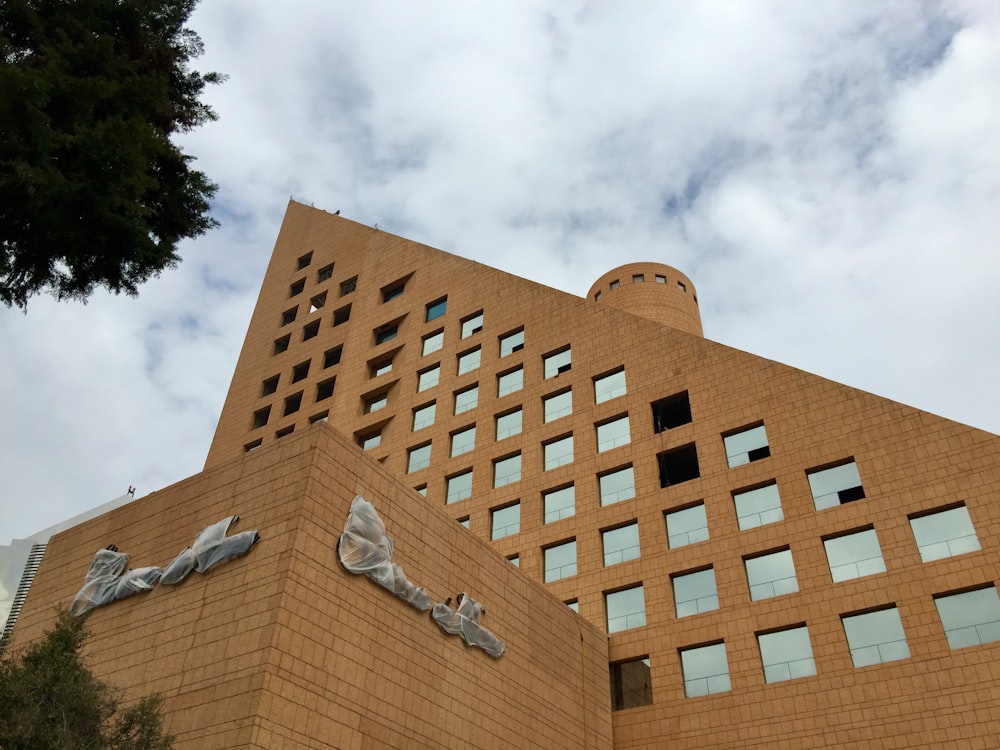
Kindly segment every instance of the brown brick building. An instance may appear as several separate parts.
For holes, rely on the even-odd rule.
[[[203,473],[54,538],[26,603],[18,638],[34,637],[56,603],[75,594],[93,552],[110,541],[160,565],[199,528],[232,511],[260,529],[262,543],[245,558],[197,580],[99,608],[93,615],[95,668],[131,690],[163,692],[180,747],[610,747],[619,748],[872,747],[994,747],[1000,716],[998,558],[998,437],[702,338],[695,285],[676,269],[653,263],[624,265],[599,278],[585,300],[293,202],[283,223]],[[354,493],[374,502],[396,542],[396,560],[438,600],[466,590],[489,608],[486,624],[507,646],[500,660],[462,646],[391,595],[338,567],[331,556]]]

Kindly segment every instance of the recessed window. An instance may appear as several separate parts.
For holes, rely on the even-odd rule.
[[[481,311],[461,321],[461,338],[464,339],[482,331],[483,325],[483,312]]]
[[[520,503],[515,503],[504,507],[495,509],[491,513],[491,539],[494,540],[519,533],[520,529]]]
[[[480,368],[481,356],[481,347],[476,348],[462,354],[458,355],[457,374],[462,375]]]
[[[267,424],[271,409],[270,405],[257,410],[253,414],[252,426],[251,429],[257,429]]]
[[[630,443],[630,428],[629,419],[627,415],[596,425],[597,441],[597,452],[604,452]]]
[[[650,705],[653,703],[650,673],[650,661],[648,657],[644,657],[637,659],[609,664],[612,710],[614,711]]]
[[[518,368],[499,375],[498,378],[498,397],[502,397],[509,394],[519,391],[523,388],[523,367]]]
[[[273,354],[276,355],[284,352],[288,349],[290,341],[290,334],[286,334],[286,335],[274,341]]]
[[[573,462],[574,458],[573,439],[573,435],[568,435],[543,444],[544,470],[548,471]]]
[[[731,687],[725,644],[721,642],[715,644],[684,649],[680,650],[681,662],[684,682],[685,696],[690,698],[730,691]]]
[[[409,449],[408,456],[407,473],[411,473],[425,468],[430,465],[431,451],[431,443],[426,444]]]
[[[311,323],[310,323],[303,327],[303,331],[302,340],[305,341],[310,339],[318,335],[320,322],[321,321],[317,320]]]
[[[294,366],[292,373],[292,383],[298,382],[306,378],[309,372],[311,361],[306,361]]]
[[[329,410],[324,410],[324,411],[313,415],[309,419],[310,424],[316,424],[322,422],[328,422],[329,414]]]
[[[281,318],[281,324],[282,326],[290,324],[292,322],[294,322],[297,316],[297,307],[295,307],[290,309],[283,312]]]
[[[572,365],[571,358],[571,349],[567,347],[566,349],[543,357],[544,379],[552,378],[569,371]]]
[[[363,397],[364,411],[365,414],[376,412],[386,408],[388,401],[388,390],[382,390],[375,393],[367,395]]]
[[[316,388],[315,401],[318,402],[330,398],[333,394],[335,386],[335,378],[330,378],[328,379],[317,383]]]
[[[575,513],[575,485],[568,486],[543,492],[544,523],[548,524],[565,518],[572,517]]]
[[[499,337],[499,356],[504,357],[514,353],[523,349],[525,339],[523,329]]]
[[[314,253],[310,252],[298,258],[297,265],[297,270],[301,270],[306,267],[310,264]]]
[[[437,386],[440,380],[440,365],[436,365],[423,371],[418,374],[417,392],[421,392]]]
[[[419,494],[426,497],[427,493],[427,484],[417,486],[413,489]]]
[[[910,654],[898,610],[894,605],[887,608],[865,613],[852,615],[842,615],[842,622],[850,649],[854,667],[858,668],[871,665],[909,658]]]
[[[333,326],[338,326],[344,324],[350,319],[351,309],[351,303],[336,310],[333,317]]]
[[[244,445],[244,451],[248,453],[253,451],[261,447],[263,440],[261,437]]]
[[[454,432],[451,436],[451,457],[455,457],[472,451],[475,447],[476,429],[475,425]]]
[[[284,399],[284,410],[283,415],[286,416],[298,411],[301,405],[301,402],[303,393],[301,391]]]
[[[579,613],[579,605],[578,600],[575,599],[564,602],[568,608],[577,613]]]
[[[683,292],[686,292],[686,286],[682,281],[678,281],[677,284],[678,289]]]
[[[290,285],[289,297],[293,297],[303,292],[305,284],[305,278],[297,280]]]
[[[595,291],[594,299],[595,301],[599,301],[601,299],[602,293],[600,290],[596,292]]]
[[[962,593],[937,595],[934,599],[949,645],[953,650],[1000,640],[1000,598],[995,587],[990,586]]]
[[[359,434],[357,438],[358,445],[365,451],[367,451],[379,446],[382,438],[381,429],[374,430]]]
[[[761,487],[733,492],[733,497],[740,530],[746,530],[783,520],[783,511],[777,485],[773,482]]]
[[[605,594],[605,601],[607,616],[607,628],[609,634],[639,627],[646,626],[645,606],[643,586],[641,585]]]
[[[520,559],[518,554],[514,554],[506,558],[510,564],[511,564],[515,567],[520,568]]]
[[[422,356],[426,356],[434,352],[438,351],[443,347],[444,337],[444,331],[442,330],[424,336],[422,340]]]
[[[655,281],[656,283],[665,284],[666,282],[666,276],[658,274],[656,275],[655,276]]]
[[[543,549],[544,565],[544,582],[551,582],[577,575],[577,558],[576,539],[565,542]]]
[[[692,417],[688,392],[686,391],[659,400],[651,404],[654,430],[657,434],[692,422]]]
[[[275,432],[275,438],[281,438],[293,433],[296,425],[290,425],[281,429],[280,429]]]
[[[514,455],[494,461],[494,488],[498,488],[520,480],[521,476],[521,454],[519,453]]]
[[[317,271],[317,282],[321,282],[331,279],[333,274],[334,264],[330,264],[325,266]]]
[[[719,603],[715,577],[713,568],[706,569],[672,576],[676,615],[679,618],[719,609]]]
[[[459,524],[468,530],[470,527],[470,517],[466,515],[466,517],[458,519]]]
[[[413,414],[412,431],[417,431],[432,425],[434,423],[436,411],[436,401],[417,408],[413,410]]]
[[[807,472],[809,482],[816,510],[820,510],[863,499],[865,495],[858,470],[854,460],[825,469]]]
[[[403,295],[405,289],[405,285],[410,276],[408,275],[403,279],[395,281],[383,287],[380,291],[382,302],[385,303],[397,298]]]
[[[610,290],[615,290],[619,288],[620,286],[620,281],[618,280],[614,280],[610,282],[609,287]]]
[[[548,423],[572,413],[572,390],[566,390],[562,392],[543,397],[544,422]]]
[[[949,508],[909,517],[910,525],[923,562],[928,562],[980,550],[980,544],[974,527],[966,506]]]
[[[342,297],[354,292],[356,289],[358,277],[356,276],[346,280],[340,284],[339,296]]]
[[[323,365],[324,369],[338,364],[341,360],[343,346],[338,346],[324,352],[324,363]]]
[[[447,305],[447,298],[445,297],[430,303],[426,307],[425,322],[430,322],[442,316],[446,313]]]
[[[372,378],[378,377],[392,371],[394,354],[393,354],[376,359],[369,362],[369,371]]]
[[[635,522],[612,529],[602,531],[602,541],[604,560],[604,565],[609,566],[640,558],[639,528],[638,523]]]
[[[782,550],[750,557],[744,559],[751,600],[755,601],[797,592],[798,588],[797,579],[790,549]]]
[[[869,528],[823,539],[824,545],[833,582],[838,582],[884,572],[886,570],[876,532],[873,528]]]
[[[644,274],[633,274],[632,278],[632,282],[636,284],[644,282]]]
[[[770,451],[764,425],[758,425],[723,437],[728,465],[731,468],[769,457]]]
[[[523,413],[521,407],[515,410],[501,415],[496,416],[496,440],[499,441],[521,433],[522,429],[522,417]]]
[[[454,414],[457,415],[476,408],[478,404],[478,385],[476,385],[454,394],[455,403]]]
[[[398,323],[391,323],[382,326],[374,330],[374,340],[376,345],[382,344],[397,337],[399,331],[399,327]]]
[[[446,504],[451,504],[471,497],[472,493],[473,470],[469,469],[446,479]]]
[[[669,549],[675,549],[709,539],[709,533],[704,502],[699,502],[698,504],[688,507],[666,512],[665,517]]]
[[[325,305],[327,297],[327,292],[322,292],[322,293],[311,298],[310,303],[310,314],[317,311]]]
[[[635,496],[635,487],[633,467],[630,465],[599,476],[599,484],[601,505],[606,506],[630,499]]]
[[[275,393],[278,386],[280,375],[276,375],[262,381],[261,396],[266,396]]]
[[[757,634],[757,638],[766,683],[774,683],[816,675],[816,668],[807,627],[802,625],[775,631]]]
[[[617,371],[594,379],[595,403],[599,404],[619,397],[626,394],[626,388],[625,371],[622,369]]]
[[[700,477],[700,472],[695,444],[692,443],[657,455],[660,482],[661,488],[675,485]]]

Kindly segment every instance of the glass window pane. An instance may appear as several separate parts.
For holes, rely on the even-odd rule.
[[[934,599],[950,648],[956,649],[1000,640],[1000,598],[994,585],[985,588],[958,594],[939,596]]]
[[[423,342],[422,355],[425,356],[441,349],[443,345],[444,335],[443,330],[424,337]]]
[[[857,532],[824,540],[824,544],[833,581],[838,582],[886,571],[877,536],[874,528]]]
[[[417,431],[433,424],[435,419],[436,407],[436,402],[415,409],[413,413],[413,423],[412,430]]]
[[[494,488],[498,488],[520,480],[521,474],[521,454],[516,455],[494,462]]]
[[[854,666],[860,667],[908,658],[910,655],[898,610],[893,607],[864,614],[843,616],[842,620],[851,653]]]
[[[519,391],[523,388],[523,368],[516,368],[518,369],[503,374],[498,377],[498,397],[502,397],[511,393]]]
[[[431,453],[431,444],[426,445],[410,449],[408,455],[408,465],[407,472],[410,473],[429,466]]]
[[[577,571],[576,540],[544,549],[544,581],[549,582],[576,575]]]
[[[492,526],[491,539],[495,540],[518,533],[520,530],[520,503],[515,504],[493,510],[492,513]]]
[[[474,450],[475,444],[476,428],[473,426],[454,433],[451,437],[451,458]]]
[[[798,591],[797,581],[791,551],[786,550],[776,552],[746,559],[745,566],[750,592],[751,600],[758,600],[793,593]]]
[[[609,450],[628,444],[630,441],[630,428],[628,415],[599,425],[597,425],[597,448],[598,452],[603,452]]]
[[[545,444],[543,444],[544,460],[544,470],[547,471],[573,462],[574,457],[573,444],[573,437],[570,435]]]
[[[602,403],[626,394],[626,383],[624,370],[619,371],[594,380],[595,396],[595,403]]]
[[[544,372],[544,378],[548,379],[556,376],[571,369],[571,349],[566,350],[547,356],[543,358]]]
[[[471,497],[472,491],[472,485],[473,473],[471,469],[462,473],[446,479],[446,504],[450,504]]]
[[[709,536],[705,507],[702,502],[697,505],[683,509],[669,512],[665,514],[668,539],[668,547],[672,549],[707,540]]]
[[[418,382],[417,391],[420,392],[429,389],[438,385],[440,377],[440,366],[436,366],[423,372],[418,375]]]
[[[544,422],[547,423],[568,415],[572,413],[572,390],[567,391],[549,396],[543,398],[544,414]]]
[[[611,593],[605,594],[608,634],[643,626],[646,622],[643,587],[640,585],[635,587]]]
[[[522,429],[522,410],[518,409],[507,414],[501,415],[496,418],[496,440],[498,441],[521,433]]]
[[[455,405],[454,414],[457,415],[476,408],[478,404],[478,386],[475,386],[455,394]]]
[[[801,626],[780,631],[758,635],[758,641],[766,682],[771,683],[815,675],[816,669],[807,627]]]
[[[612,710],[620,710],[653,704],[652,696],[649,658],[641,658],[609,665],[609,670],[611,681]]]
[[[481,349],[477,348],[458,356],[458,363],[457,374],[460,375],[467,373],[479,368],[481,360]]]
[[[676,616],[683,617],[714,610],[719,608],[715,577],[713,567],[700,571],[674,576],[672,580],[674,592]]]
[[[570,486],[543,493],[544,517],[544,523],[549,523],[575,515],[575,486]]]
[[[525,339],[523,330],[501,337],[500,340],[500,357],[504,357],[523,349]]]
[[[861,499],[865,497],[856,463],[852,461],[841,465],[807,474],[816,510],[820,510]]]
[[[602,540],[604,556],[604,565],[608,566],[640,558],[639,528],[637,522],[625,526],[602,532]]]
[[[928,562],[979,550],[980,544],[966,506],[954,508],[910,519],[910,525],[919,549],[922,561]]]
[[[724,437],[724,443],[728,465],[731,468],[749,463],[753,461],[768,457],[770,453],[765,427],[761,425]]]
[[[733,496],[740,530],[744,530],[783,520],[783,513],[777,485],[770,484],[763,487],[734,493]]]
[[[425,320],[427,322],[431,321],[444,315],[447,307],[447,299],[445,298],[427,305]]]
[[[630,499],[635,497],[635,488],[633,467],[629,466],[622,469],[600,476],[599,482],[601,505],[604,506]]]
[[[724,643],[681,650],[682,668],[686,697],[696,697],[716,693],[725,692],[731,690],[726,652]]]
[[[467,338],[481,331],[483,326],[483,313],[481,312],[477,314],[463,321],[462,320],[461,335],[462,339]]]

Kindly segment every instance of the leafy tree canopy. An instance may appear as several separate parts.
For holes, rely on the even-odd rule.
[[[179,262],[176,245],[184,238],[199,236],[217,223],[207,213],[217,186],[191,167],[192,159],[171,142],[171,136],[217,118],[211,107],[198,100],[206,83],[221,82],[222,75],[189,71],[188,62],[202,52],[201,39],[185,25],[198,0],[2,0],[0,7],[0,301],[25,308],[30,297],[47,290],[60,299],[86,300],[97,286],[135,296],[140,284]]]
[[[171,750],[173,738],[163,732],[160,699],[156,696],[146,697],[125,710],[120,710],[120,695],[95,677],[83,663],[81,650],[88,635],[84,620],[62,611],[53,629],[40,640],[18,653],[0,655],[0,748],[7,750]]]

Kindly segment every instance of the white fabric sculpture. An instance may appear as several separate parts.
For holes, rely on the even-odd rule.
[[[185,548],[166,568],[160,582],[166,584],[176,584],[181,582],[194,570],[203,574],[218,565],[247,553],[260,539],[257,530],[246,531],[227,537],[226,534],[231,524],[239,520],[239,515],[225,518],[201,531],[191,547]]]
[[[385,527],[372,504],[360,496],[355,496],[343,532],[338,543],[338,557],[343,567],[351,573],[365,576],[378,585],[388,590],[420,611],[428,610],[431,605],[430,597],[423,588],[415,586],[407,580],[401,566],[391,562],[394,541],[386,535]]]
[[[504,644],[490,631],[479,624],[479,619],[487,613],[484,607],[463,592],[456,596],[457,611],[450,608],[450,602],[435,604],[430,615],[444,632],[455,635],[461,635],[467,645],[481,648],[492,657],[499,658],[504,652]]]
[[[97,552],[85,579],[85,583],[75,597],[70,607],[70,615],[80,616],[99,606],[145,591],[151,590],[161,578],[162,570],[158,567],[149,567],[126,570],[129,560],[129,555],[120,552],[113,545]]]

